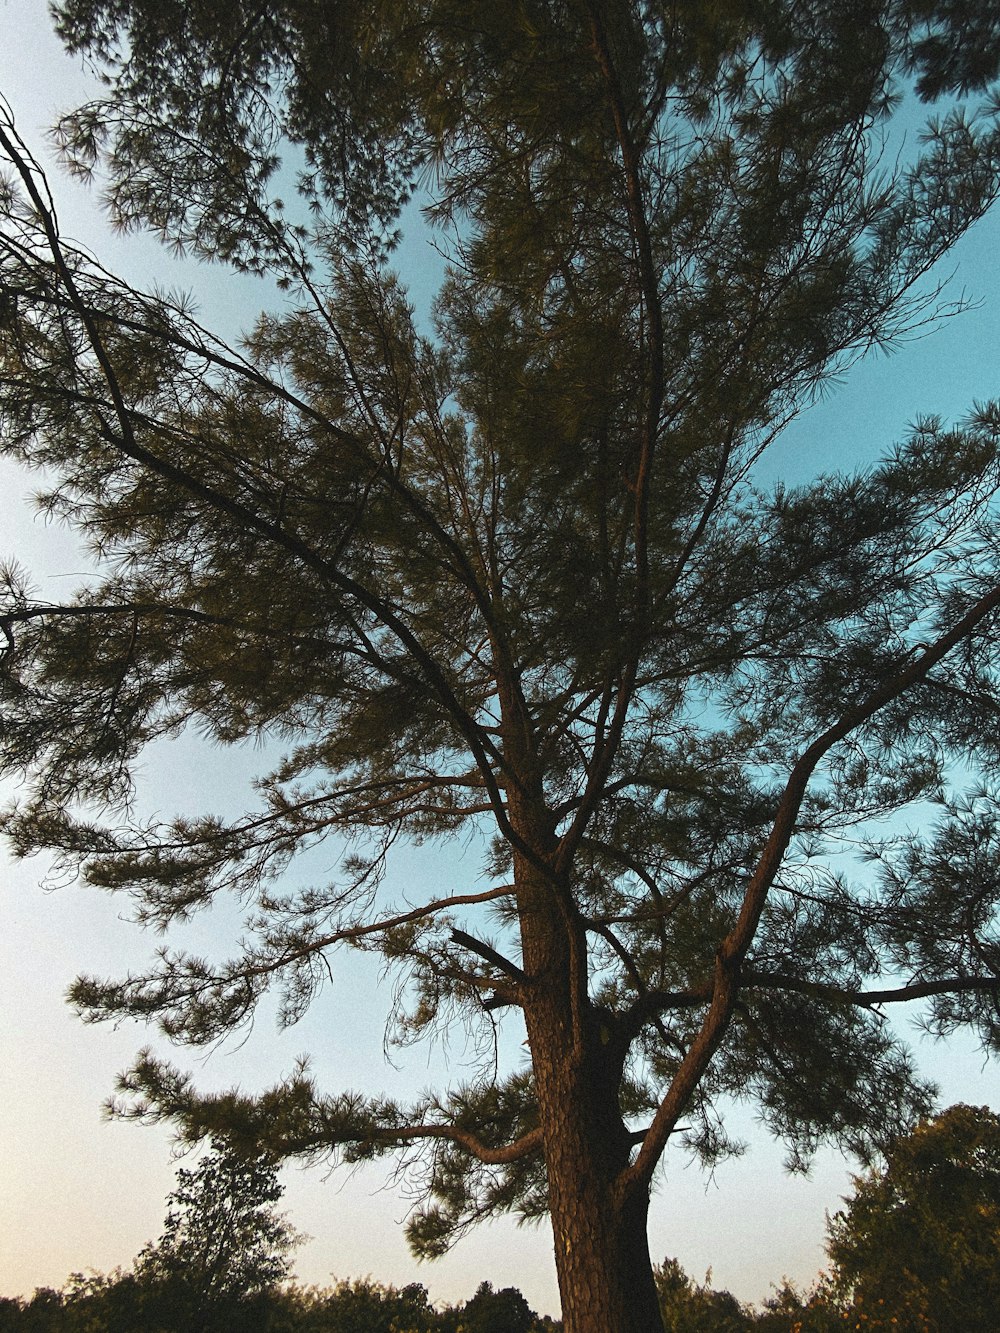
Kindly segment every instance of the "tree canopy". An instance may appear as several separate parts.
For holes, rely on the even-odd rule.
[[[234,1333],[251,1328],[256,1333],[558,1333],[561,1326],[547,1317],[534,1316],[520,1292],[510,1287],[497,1292],[485,1281],[470,1300],[439,1310],[430,1305],[425,1287],[415,1283],[399,1289],[366,1279],[340,1282],[324,1289],[286,1285],[239,1296],[212,1311],[212,1329]],[[199,1326],[189,1301],[175,1288],[166,1287],[138,1263],[133,1271],[72,1276],[60,1291],[39,1288],[29,1300],[0,1298],[0,1329],[5,1333],[189,1333]]]
[[[488,0],[318,4],[311,0],[67,0],[57,7],[62,38],[104,69],[105,93],[57,127],[67,163],[100,179],[117,225],[154,227],[170,245],[275,278],[288,295],[231,348],[199,324],[188,301],[130,288],[62,237],[45,177],[4,115],[0,327],[2,447],[44,475],[43,508],[81,533],[98,565],[73,598],[49,603],[13,564],[3,576],[2,764],[23,786],[4,827],[17,853],[48,849],[162,930],[226,894],[247,904],[246,929],[226,964],[166,947],[143,974],[78,980],[71,998],[87,1018],[144,1017],[178,1043],[209,1044],[245,1021],[272,987],[292,1023],[322,988],[336,948],[378,949],[401,972],[397,1030],[412,1039],[455,1016],[526,1032],[528,1059],[401,1106],[375,1093],[319,1090],[304,1067],[271,1091],[204,1096],[187,1076],[147,1052],[123,1078],[121,1114],[172,1121],[187,1140],[224,1133],[273,1154],[358,1160],[397,1151],[424,1165],[425,1200],[407,1227],[417,1253],[437,1255],[467,1226],[498,1211],[551,1217],[566,1329],[610,1333],[662,1327],[644,1229],[652,1178],[672,1135],[710,1162],[728,1147],[719,1109],[727,1095],[753,1096],[797,1166],[828,1136],[864,1159],[930,1106],[931,1093],[884,1011],[920,999],[936,1032],[970,1023],[990,1049],[998,1043],[997,830],[998,405],[981,402],[956,426],[928,416],[865,470],[787,486],[768,480],[761,461],[787,424],[856,359],[942,311],[934,266],[993,202],[1000,187],[1000,23],[994,6],[965,0],[723,0]],[[192,726],[222,744],[258,738],[285,747],[244,818],[139,819],[131,802],[135,766],[146,747]],[[391,256],[398,211],[420,185],[449,263],[430,333],[418,329]],[[396,841],[480,837],[483,874],[416,900],[387,873]],[[300,850],[325,840],[344,853],[335,872],[304,889],[287,872]],[[895,138],[896,110],[935,101],[918,145]],[[917,810],[922,832],[887,833],[887,815]],[[852,845],[874,864],[845,869]]]
[[[275,1207],[283,1192],[273,1161],[263,1154],[249,1159],[221,1140],[216,1140],[194,1169],[179,1169],[177,1186],[168,1199],[169,1206],[162,1235],[157,1242],[146,1246],[134,1262],[136,1284],[158,1308],[156,1317],[199,1333],[218,1333],[247,1326],[246,1306],[251,1298],[274,1291],[290,1274],[289,1253],[301,1239]]]
[[[924,1122],[892,1146],[884,1166],[858,1178],[845,1208],[831,1220],[829,1248],[837,1288],[872,1327],[911,1329],[916,1333],[940,1333],[959,1328],[985,1333],[995,1325],[1000,1296],[1000,1117],[987,1108],[957,1105]]]
[[[752,1315],[727,1291],[716,1291],[709,1286],[710,1272],[703,1285],[694,1282],[675,1259],[667,1259],[653,1270],[665,1333],[742,1333],[756,1325]]]

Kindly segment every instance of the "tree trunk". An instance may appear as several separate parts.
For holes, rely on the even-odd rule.
[[[506,693],[505,749],[522,781],[508,788],[509,818],[525,850],[516,847],[513,856],[524,974],[524,1012],[542,1130],[556,1263],[565,1333],[664,1333],[649,1255],[647,1233],[648,1193],[623,1197],[616,1183],[629,1161],[632,1143],[620,1111],[619,1096],[626,1048],[617,1038],[610,1018],[589,1004],[586,934],[568,886],[555,872],[545,873],[555,848],[551,815],[546,811],[531,741],[530,726]]]
[[[648,1195],[642,1191],[623,1197],[617,1182],[628,1162],[632,1143],[618,1103],[623,1050],[613,1038],[609,1021],[587,1003],[585,984],[578,985],[574,1004],[574,969],[585,968],[572,949],[572,934],[560,912],[551,910],[553,887],[548,883],[522,898],[522,943],[529,988],[525,1012],[543,1135],[556,1261],[565,1333],[664,1333],[646,1239]]]
[[[617,1079],[612,1088],[598,1061],[585,1057],[579,1065],[565,1044],[550,1054],[549,1043],[536,1038],[532,1048],[545,1146],[550,1211],[565,1333],[663,1333],[647,1241],[648,1196],[642,1191],[622,1199],[614,1181],[630,1156],[627,1134],[617,1107]],[[528,1025],[537,1031],[539,1015]]]
[[[577,1171],[565,1159],[549,1179],[558,1186],[550,1190],[551,1212],[555,1243],[555,1254],[565,1333],[664,1333],[650,1260],[646,1232],[648,1198],[634,1199],[626,1210],[616,1209],[600,1191],[587,1188],[585,1163],[579,1163]]]

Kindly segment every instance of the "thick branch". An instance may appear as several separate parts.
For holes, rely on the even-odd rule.
[[[671,1132],[708,1067],[728,1029],[739,990],[741,966],[754,937],[769,892],[795,830],[798,813],[812,774],[827,752],[924,677],[950,651],[975,632],[981,623],[1000,607],[1000,586],[978,599],[966,614],[948,631],[854,707],[846,710],[838,720],[806,748],[791,770],[766,844],[745,892],[742,906],[734,927],[721,942],[717,953],[711,1005],[654,1118],[650,1131],[634,1163],[620,1177],[622,1191],[647,1188]]]
[[[469,934],[463,930],[455,928],[451,932],[451,939],[456,943],[477,954],[494,966],[505,975],[519,983],[523,983],[526,979],[524,972],[490,945]]]
[[[870,1009],[892,1003],[902,1003],[941,994],[1000,991],[1000,977],[955,977],[932,981],[912,982],[900,987],[877,990],[864,990],[805,979],[782,973],[759,973],[744,970],[740,977],[740,989],[769,989],[793,992]],[[709,1003],[713,997],[713,982],[707,981],[703,985],[681,991],[646,991],[634,1002],[625,1019],[627,1033],[634,1037],[646,1023],[667,1012]]]
[[[484,1165],[501,1165],[521,1160],[540,1151],[543,1145],[542,1128],[535,1128],[511,1143],[499,1148],[489,1148],[470,1132],[450,1126],[432,1124],[402,1127],[372,1136],[383,1142],[404,1142],[419,1139],[445,1139],[463,1148]]]
[[[972,992],[1000,992],[1000,976],[986,977],[955,977],[932,981],[912,982],[899,987],[877,990],[858,990],[777,973],[760,974],[745,971],[741,979],[741,985],[746,988],[776,989],[809,995],[871,1009],[885,1004],[902,1003],[938,995]]]

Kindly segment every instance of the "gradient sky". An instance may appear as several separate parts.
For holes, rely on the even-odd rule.
[[[74,884],[57,885],[39,860],[15,863],[0,855],[0,1295],[29,1294],[36,1285],[60,1286],[70,1272],[126,1266],[145,1242],[158,1235],[174,1173],[168,1130],[106,1121],[100,1109],[119,1072],[151,1035],[135,1024],[112,1029],[82,1025],[61,998],[77,971],[113,974],[146,960],[155,942],[124,920],[126,905]],[[699,1280],[711,1266],[713,1284],[759,1301],[785,1275],[807,1284],[823,1264],[824,1216],[849,1188],[850,1163],[831,1150],[820,1154],[809,1179],[790,1178],[781,1171],[782,1151],[755,1122],[750,1107],[734,1107],[727,1125],[750,1145],[744,1157],[720,1166],[711,1179],[679,1155],[666,1158],[651,1215],[650,1240],[654,1259],[673,1254]],[[951,253],[941,276],[953,275],[950,295],[966,294],[981,304],[888,356],[872,357],[786,433],[768,466],[788,478],[873,462],[919,413],[961,418],[974,400],[1000,396],[1000,218],[992,216]],[[466,1300],[482,1279],[519,1287],[538,1311],[559,1312],[549,1232],[502,1222],[475,1231],[442,1262],[416,1265],[401,1236],[408,1205],[406,1187],[383,1165],[349,1174],[286,1168],[285,1205],[295,1226],[313,1237],[297,1255],[296,1272],[306,1283],[369,1275],[387,1283],[424,1282],[435,1301]],[[288,1071],[298,1054],[311,1053],[320,1083],[332,1091],[352,1087],[406,1098],[472,1057],[459,1031],[448,1046],[384,1054],[382,1040],[387,987],[374,958],[351,955],[334,963],[333,982],[304,1020],[289,1032],[276,1032],[273,1010],[263,1009],[252,1029],[207,1052],[172,1054],[204,1087],[263,1086]],[[237,283],[222,271],[177,265],[146,237],[109,237],[93,197],[53,168],[52,181],[64,234],[86,242],[109,265],[140,285],[178,284],[195,289],[206,322],[233,332],[269,294],[264,284]],[[67,58],[51,32],[44,0],[0,0],[0,84],[26,137],[42,152],[42,132],[58,112],[83,99],[89,85],[80,61]],[[237,813],[246,781],[264,762],[254,750],[223,751],[184,741],[152,751],[144,765],[144,810]],[[32,482],[0,464],[0,558],[14,556],[33,572],[40,595],[56,597],[83,567],[70,535],[33,519],[26,501]],[[930,1044],[902,1014],[924,1067],[941,1085],[943,1105],[960,1100],[1000,1108],[1000,1073],[969,1040]],[[443,878],[459,892],[478,875],[478,851],[464,845],[403,852],[393,866],[394,886],[411,894]],[[403,247],[398,262],[422,307],[441,269],[438,257],[418,234]],[[192,926],[184,941],[205,945],[232,937],[237,920],[222,912]]]

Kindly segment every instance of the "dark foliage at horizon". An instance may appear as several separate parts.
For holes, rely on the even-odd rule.
[[[173,1306],[161,1293],[144,1289],[142,1280],[127,1271],[109,1274],[73,1275],[60,1291],[42,1287],[26,1300],[0,1297],[0,1333],[189,1333],[196,1327],[215,1333],[359,1333],[560,1333],[561,1321],[535,1315],[517,1288],[494,1289],[484,1281],[468,1301],[439,1309],[430,1304],[426,1289],[416,1282],[399,1289],[368,1279],[338,1282],[327,1288],[286,1287],[239,1299],[211,1323],[191,1324],[189,1308]]]
[[[785,1281],[756,1309],[726,1292],[692,1280],[676,1260],[667,1258],[653,1270],[665,1333],[833,1333],[837,1330],[884,1330],[889,1333],[993,1333],[1000,1289],[1000,1113],[959,1104],[940,1112],[891,1145],[882,1166],[856,1178],[854,1192],[827,1225],[831,1269],[804,1293]],[[559,1333],[562,1322],[535,1314],[517,1288],[495,1289],[485,1280],[466,1303],[434,1308],[423,1285],[414,1283],[398,1289],[367,1278],[311,1289],[278,1280],[288,1267],[262,1256],[261,1234],[241,1225],[227,1242],[228,1301],[211,1292],[197,1261],[200,1233],[217,1225],[221,1202],[235,1203],[239,1218],[260,1220],[259,1205],[264,1203],[279,1250],[286,1251],[295,1233],[270,1210],[282,1193],[271,1171],[243,1162],[219,1143],[198,1172],[181,1172],[162,1241],[141,1251],[130,1271],[72,1276],[60,1291],[42,1287],[28,1300],[0,1298],[0,1333],[239,1333],[251,1328],[260,1333]],[[171,1263],[179,1230],[188,1236],[189,1272]],[[178,1200],[187,1211],[183,1227],[176,1225]]]

